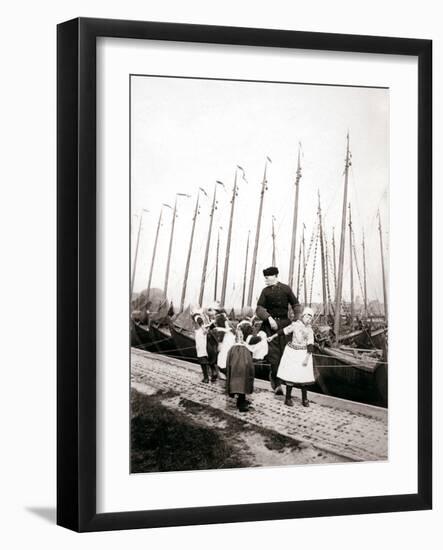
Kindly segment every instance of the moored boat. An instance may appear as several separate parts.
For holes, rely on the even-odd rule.
[[[318,377],[318,384],[325,393],[350,399],[368,402],[386,407],[388,400],[388,371],[383,350],[372,350],[368,352],[361,350],[323,347],[316,345],[314,356],[314,363]]]

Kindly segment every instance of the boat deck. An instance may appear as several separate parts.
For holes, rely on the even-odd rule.
[[[354,461],[373,461],[388,460],[388,423],[387,410],[382,408],[309,392],[310,408],[304,408],[300,401],[300,391],[295,388],[293,392],[294,408],[285,407],[282,397],[276,397],[271,390],[268,382],[255,379],[254,393],[249,397],[253,405],[248,413],[239,413],[235,406],[235,401],[226,395],[223,380],[213,384],[202,384],[200,367],[189,362],[132,348],[131,359],[131,384],[139,391],[149,393],[154,389],[166,391],[173,390],[186,399],[211,408],[220,410],[251,424],[276,432],[335,456]]]

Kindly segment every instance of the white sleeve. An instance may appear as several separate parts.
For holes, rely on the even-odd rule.
[[[307,341],[307,345],[313,345],[314,343],[314,335],[312,327],[309,327]]]

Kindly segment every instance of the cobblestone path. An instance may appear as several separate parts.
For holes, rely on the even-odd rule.
[[[131,361],[131,382],[140,390],[143,385],[165,391],[170,390],[176,391],[181,397],[222,411],[254,425],[269,429],[302,442],[308,443],[321,450],[355,461],[387,460],[388,434],[387,417],[376,418],[364,414],[312,402],[309,408],[302,407],[299,397],[300,390],[294,388],[293,395],[294,407],[290,408],[284,405],[282,397],[278,398],[269,389],[257,388],[249,398],[252,402],[252,406],[248,413],[239,413],[235,406],[235,401],[226,395],[223,381],[219,381],[214,384],[203,384],[199,367],[181,360],[158,355],[132,348]]]

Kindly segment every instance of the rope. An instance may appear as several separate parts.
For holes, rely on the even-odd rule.
[[[315,365],[315,368],[328,368],[332,367],[335,368],[358,367],[362,367],[361,363],[351,363],[353,364],[339,365]],[[332,356],[314,352],[312,357],[322,357],[333,360],[339,360],[338,358],[330,357]],[[388,362],[379,360],[375,358],[370,358],[378,365],[388,365]],[[159,355],[165,355],[169,357],[173,357],[179,359],[183,359],[183,356],[174,355],[164,352]],[[266,362],[261,362],[256,366],[262,366],[269,367],[272,365]],[[180,348],[183,349],[189,349],[187,348]],[[170,351],[175,351],[174,349]]]
[[[312,275],[310,288],[309,301],[310,306],[312,303],[313,286],[314,280],[317,252],[318,248],[318,244],[320,233],[320,225],[318,224],[317,236],[316,237],[315,242],[314,253],[312,271]]]
[[[303,268],[303,273],[302,278],[300,284],[300,288],[298,289],[299,295],[303,284],[304,285],[306,286],[306,267],[308,264],[314,238],[318,232],[318,224],[314,226],[309,245],[308,251]]]
[[[334,272],[333,261],[331,257],[333,255],[328,252],[327,255],[327,259],[328,267],[327,265],[328,271],[328,280],[332,277],[332,278],[334,281],[334,287],[336,287],[336,283],[334,275]],[[326,248],[328,251],[328,246],[326,243],[327,248]]]
[[[329,278],[329,271],[328,266],[329,262],[328,245],[327,239],[325,234],[324,233],[324,237],[325,255],[326,255],[325,262],[325,275],[326,283],[327,295],[327,299],[329,304],[332,304],[330,289]]]
[[[352,232],[352,236],[353,248],[355,263],[359,281],[361,293],[363,297],[364,296],[364,292],[362,282],[358,265],[357,256],[355,245],[355,237],[353,229]]]

